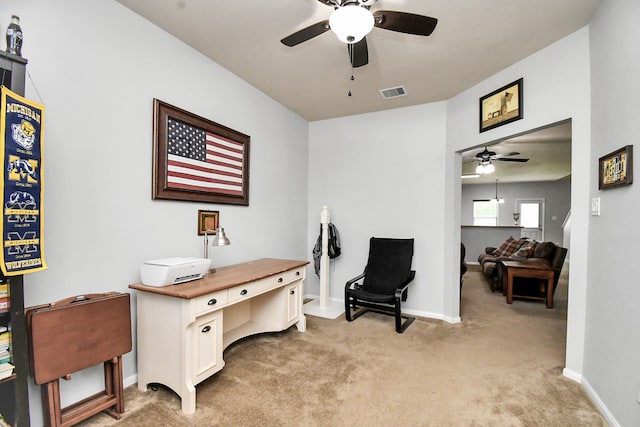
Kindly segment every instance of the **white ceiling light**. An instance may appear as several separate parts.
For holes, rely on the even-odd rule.
[[[330,28],[343,43],[356,43],[363,39],[372,29],[374,25],[374,20],[373,16],[369,10],[357,5],[347,5],[337,9],[330,15],[329,22]]]
[[[476,174],[484,174],[486,175],[494,172],[495,168],[493,164],[489,161],[486,162],[482,161],[484,162],[479,163],[475,171]]]

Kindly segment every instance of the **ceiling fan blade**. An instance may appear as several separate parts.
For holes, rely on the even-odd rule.
[[[354,68],[360,67],[368,64],[368,50],[367,45],[366,38],[363,38],[362,40],[356,43],[351,44],[347,44],[349,56],[351,63]]]
[[[329,30],[329,20],[324,20],[319,22],[302,29],[289,35],[281,40],[282,43],[287,46],[292,47],[324,33]]]
[[[526,158],[497,158],[492,160],[500,161],[517,162],[526,162],[530,159]]]
[[[438,20],[435,18],[409,13],[394,11],[387,11],[383,10],[374,12],[375,26],[383,29],[415,35],[430,36],[436,27]]]

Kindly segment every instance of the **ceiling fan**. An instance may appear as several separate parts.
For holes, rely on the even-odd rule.
[[[526,162],[530,159],[526,158],[515,158],[509,156],[516,156],[520,154],[519,152],[513,152],[506,154],[498,154],[494,151],[490,151],[485,147],[484,151],[480,152],[475,155],[478,164],[475,170],[476,174],[484,174],[486,175],[494,172],[495,168],[492,163],[492,161]]]
[[[530,159],[526,158],[514,158],[509,156],[516,156],[521,154],[518,152],[513,152],[506,154],[497,154],[496,152],[490,151],[485,146],[484,151],[480,152],[475,155],[476,159],[480,162],[488,162],[494,160],[500,161],[521,162],[526,162]]]
[[[375,27],[414,35],[429,36],[434,30],[438,21],[436,18],[410,13],[384,10],[370,11],[371,6],[378,0],[317,0],[335,9],[328,19],[318,22],[291,34],[281,40],[284,45],[292,47],[304,42],[331,30],[337,35],[340,40],[347,44],[349,57],[353,67],[360,67],[368,64],[368,50],[365,36]]]

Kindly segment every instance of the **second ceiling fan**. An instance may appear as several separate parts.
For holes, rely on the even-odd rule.
[[[475,155],[478,164],[475,171],[477,175],[478,174],[482,173],[486,175],[492,173],[495,169],[491,161],[497,161],[518,162],[523,163],[528,161],[528,158],[521,158],[509,157],[512,156],[516,156],[520,154],[519,152],[512,152],[504,155],[498,154],[493,151],[489,151],[485,146],[484,151],[480,152]]]
[[[280,41],[285,45],[292,47],[331,30],[337,35],[339,39],[347,44],[350,61],[353,67],[360,67],[368,64],[368,50],[365,36],[375,27],[387,30],[422,36],[430,36],[439,21],[435,18],[411,13],[383,10],[371,11],[371,6],[378,0],[317,0],[335,9],[328,19],[318,22],[291,34]]]
[[[485,146],[484,151],[480,152],[475,155],[476,159],[480,162],[487,162],[493,160],[512,162],[526,162],[530,159],[526,158],[515,158],[509,156],[516,156],[521,154],[518,152],[513,152],[506,154],[497,154],[496,152],[490,151]]]

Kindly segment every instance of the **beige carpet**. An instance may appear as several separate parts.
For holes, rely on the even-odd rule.
[[[191,416],[181,414],[178,396],[166,388],[141,393],[133,386],[126,389],[126,412],[119,422],[102,413],[84,422],[85,426],[488,426],[607,426],[580,385],[562,376],[564,353],[567,292],[565,275],[556,294],[556,308],[547,310],[542,302],[519,300],[508,306],[502,294],[492,293],[479,272],[466,273],[461,305],[462,323],[454,325],[431,319],[417,319],[403,335],[395,333],[392,317],[369,313],[349,324],[342,318],[330,320],[309,316],[307,333],[299,333],[294,327],[282,333],[257,335],[237,342],[225,351],[226,368],[197,386],[197,412]]]

